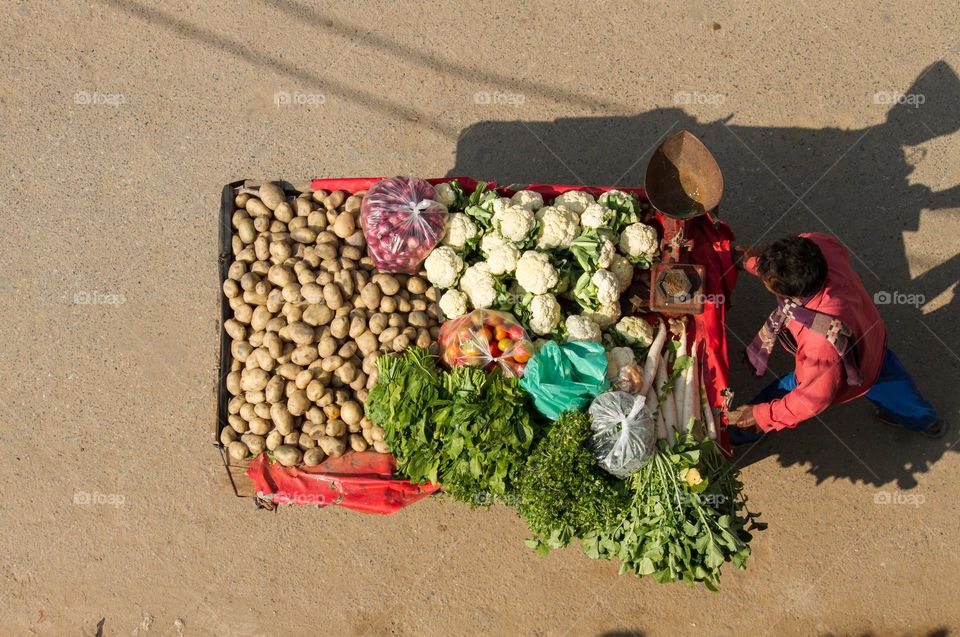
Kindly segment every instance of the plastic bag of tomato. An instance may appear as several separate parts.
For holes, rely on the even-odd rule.
[[[478,367],[490,372],[499,365],[507,375],[521,377],[527,362],[532,354],[533,346],[524,329],[514,317],[506,312],[482,309],[443,323],[438,338],[441,348],[443,362],[450,367],[465,366]]]

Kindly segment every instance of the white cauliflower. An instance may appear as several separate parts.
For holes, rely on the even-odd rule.
[[[588,317],[596,323],[603,329],[610,327],[615,324],[621,315],[619,300],[612,303],[601,305],[594,311],[583,310],[583,316]]]
[[[618,289],[621,294],[627,290],[631,284],[634,270],[633,264],[624,256],[617,254],[613,257],[611,264],[608,269],[614,274],[618,281]]]
[[[487,308],[493,305],[497,297],[494,278],[486,262],[481,262],[470,266],[466,269],[460,280],[460,288],[469,298],[471,303],[475,309]]]
[[[575,213],[579,216],[589,205],[595,202],[594,197],[588,193],[581,191],[567,191],[554,199],[553,204],[555,206],[562,207]]]
[[[478,231],[477,227],[467,214],[463,213],[450,213],[446,231],[441,243],[456,250],[462,250],[470,240],[476,236]]]
[[[501,197],[493,200],[492,204],[492,208],[493,214],[497,214],[502,213],[505,209],[511,205],[511,198]]]
[[[606,352],[607,364],[607,371],[606,376],[608,380],[612,380],[617,377],[620,369],[629,365],[635,362],[635,356],[633,350],[628,347],[615,347]]]
[[[626,343],[634,344],[644,347],[648,347],[652,344],[654,337],[654,329],[647,320],[634,316],[627,316],[619,320],[614,328],[615,333],[619,335]]]
[[[567,341],[580,341],[601,342],[601,328],[594,321],[587,317],[580,315],[571,315],[566,318],[565,324],[567,331]]]
[[[522,207],[532,212],[539,210],[543,205],[543,198],[539,193],[528,190],[521,190],[512,195],[511,202],[513,205]]]
[[[623,191],[612,189],[601,194],[597,200],[599,204],[606,206],[611,200],[615,201],[619,199],[627,200],[631,199],[631,195]]]
[[[515,276],[518,284],[527,292],[534,294],[544,294],[555,288],[559,281],[559,277],[554,267],[550,262],[547,254],[531,250],[523,253],[517,263]]]
[[[535,215],[541,226],[540,234],[537,244],[537,249],[549,249],[569,246],[578,233],[579,227],[579,216],[571,211],[551,206],[544,206]]]
[[[583,227],[588,228],[601,228],[608,227],[613,220],[615,215],[613,211],[597,203],[590,203],[583,211],[580,216],[580,222]]]
[[[653,259],[659,252],[659,241],[656,229],[651,226],[639,222],[627,226],[621,234],[619,244],[620,251],[633,263],[649,266]]]
[[[464,261],[451,247],[443,246],[433,250],[426,259],[424,263],[428,280],[436,287],[442,289],[450,288],[454,286],[464,266]]]
[[[561,317],[561,312],[559,304],[553,294],[542,294],[533,297],[530,304],[531,317],[529,323],[531,330],[538,335],[545,335],[551,333],[555,329],[559,322]]]
[[[435,196],[434,200],[449,208],[456,202],[457,196],[456,192],[452,188],[449,183],[445,182],[434,185]]]
[[[515,247],[500,236],[492,233],[486,235],[482,238],[480,246],[482,251],[486,256],[490,272],[495,275],[505,274],[513,271],[516,267],[517,262],[520,256],[520,251]]]
[[[446,320],[457,318],[464,315],[468,312],[468,296],[461,291],[454,289],[449,289],[439,298],[439,307]]]
[[[521,206],[513,205],[506,208],[499,213],[494,213],[492,220],[493,225],[502,237],[510,241],[519,244],[524,243],[536,226],[536,219],[533,212]]]
[[[617,278],[608,270],[601,269],[596,271],[591,277],[591,282],[597,289],[596,295],[597,301],[601,306],[617,303],[619,298],[619,290]]]
[[[598,266],[603,269],[609,269],[613,262],[616,255],[616,246],[605,236],[600,236],[601,241],[599,253],[597,260]]]

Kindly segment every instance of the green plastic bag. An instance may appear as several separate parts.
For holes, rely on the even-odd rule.
[[[606,378],[607,361],[603,345],[591,342],[573,342],[560,345],[550,340],[527,363],[520,385],[530,394],[538,411],[551,420],[556,420],[564,411],[581,408],[610,386]]]

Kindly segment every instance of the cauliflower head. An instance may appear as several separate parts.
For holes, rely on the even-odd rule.
[[[464,261],[451,247],[442,246],[433,250],[426,259],[424,263],[428,280],[436,287],[442,289],[450,288],[456,285],[457,280],[464,266]]]
[[[620,305],[618,301],[608,304],[601,305],[594,311],[585,310],[581,313],[592,320],[603,329],[607,329],[615,324],[621,315]]]
[[[646,224],[638,222],[627,226],[621,234],[619,244],[620,250],[631,262],[649,267],[659,251],[659,241],[656,229]]]
[[[494,213],[492,220],[494,227],[502,237],[514,243],[521,244],[525,242],[536,226],[536,219],[533,212],[521,206],[511,205],[499,213]]]
[[[505,240],[499,235],[490,233],[484,236],[481,241],[481,250],[486,255],[489,268],[491,274],[498,275],[512,272],[516,267],[517,262],[520,256],[520,251],[510,243]]]
[[[536,217],[541,227],[537,245],[537,249],[550,249],[569,246],[577,235],[579,228],[579,216],[571,211],[551,206],[545,206],[536,213]]]
[[[609,269],[613,262],[616,255],[616,247],[610,239],[605,236],[600,236],[601,241],[599,253],[597,260],[599,267],[603,269]]]
[[[571,315],[566,318],[565,324],[567,331],[567,341],[580,341],[601,342],[601,328],[594,321],[587,317],[580,315]]]
[[[518,284],[527,292],[537,295],[547,293],[556,287],[559,281],[559,276],[554,267],[550,262],[546,253],[529,250],[524,252],[520,257],[517,263],[515,276]]]
[[[497,214],[502,213],[505,209],[511,205],[511,199],[504,197],[500,197],[492,200],[492,210],[493,214]]]
[[[543,205],[543,199],[541,195],[535,191],[525,190],[520,190],[511,197],[511,201],[512,205],[523,207],[532,212],[539,210]]]
[[[445,182],[434,185],[435,196],[434,200],[442,204],[449,209],[457,201],[457,194],[450,185],[449,183]]]
[[[608,269],[614,274],[618,281],[618,288],[621,294],[627,290],[632,282],[634,267],[632,263],[625,257],[619,254],[615,254]]]
[[[601,269],[594,272],[591,278],[591,282],[596,288],[596,294],[597,302],[602,306],[617,303],[619,298],[619,292],[618,281],[614,274],[608,270]]]
[[[454,289],[449,289],[439,298],[439,307],[444,317],[449,320],[465,315],[468,311],[468,296],[461,291]]]
[[[465,248],[467,243],[477,235],[478,229],[476,225],[466,213],[450,213],[448,223],[441,244],[452,248],[456,250],[461,250]]]
[[[538,335],[545,335],[551,333],[559,323],[561,318],[561,310],[558,302],[553,294],[543,294],[534,296],[529,305],[531,314],[529,322],[529,326],[534,333]]]
[[[614,212],[606,207],[596,203],[590,203],[583,211],[580,216],[580,222],[583,227],[588,228],[600,228],[609,227],[614,218]]]
[[[460,280],[460,289],[468,296],[471,303],[475,309],[487,308],[493,305],[497,297],[494,278],[486,262],[481,262],[470,266],[465,270]]]
[[[635,316],[627,316],[620,319],[614,328],[614,332],[622,338],[624,342],[644,347],[648,347],[652,344],[654,337],[654,330],[650,323],[643,319]]]
[[[594,197],[588,193],[581,191],[567,191],[554,199],[553,206],[562,207],[573,212],[579,216],[589,205],[595,203]]]

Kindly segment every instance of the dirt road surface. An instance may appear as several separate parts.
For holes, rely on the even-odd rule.
[[[955,2],[897,3],[774,2],[623,5],[611,2],[490,4],[361,2],[308,5],[298,0],[231,2],[7,2],[0,23],[0,194],[4,247],[0,264],[0,441],[0,626],[7,635],[881,635],[945,635],[960,628],[957,489],[960,332],[956,329],[960,223],[960,16]],[[319,176],[468,174],[502,181],[640,185],[648,154],[665,135],[683,127],[697,133],[717,155],[727,181],[722,213],[746,242],[807,230],[833,232],[847,244],[868,289],[880,295],[892,345],[955,428],[944,440],[931,441],[877,424],[862,401],[843,406],[738,456],[751,502],[769,521],[745,572],[726,571],[721,594],[617,576],[616,565],[586,560],[575,547],[540,558],[524,546],[525,525],[506,507],[482,511],[434,498],[387,518],[341,510],[289,509],[271,515],[225,493],[211,436],[216,357],[216,221],[221,185],[243,177],[298,179]],[[772,304],[755,281],[741,281],[729,325],[735,358]],[[737,396],[746,400],[761,384],[735,363]],[[779,355],[770,367],[783,374],[791,362]]]

